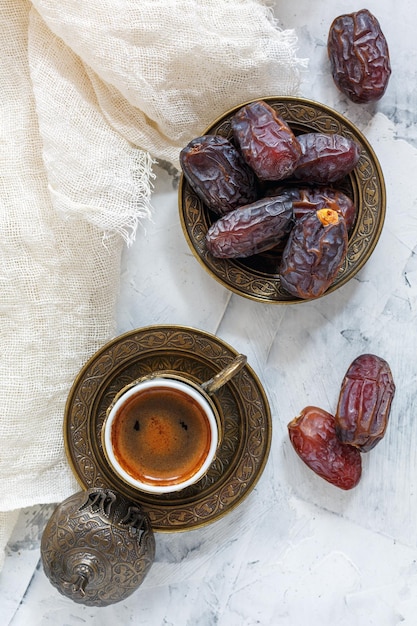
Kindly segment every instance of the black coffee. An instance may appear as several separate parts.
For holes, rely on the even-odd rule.
[[[200,469],[210,448],[211,440],[210,426],[204,411],[195,399],[179,390],[161,386],[142,390],[130,398],[118,412],[112,425],[111,438],[114,453],[121,467],[135,479],[151,485],[167,486],[176,484],[188,479]]]

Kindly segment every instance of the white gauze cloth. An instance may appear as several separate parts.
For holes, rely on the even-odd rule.
[[[251,0],[49,0],[1,0],[0,125],[0,392],[2,411],[0,427],[0,565],[20,507],[60,501],[80,489],[66,461],[62,429],[65,401],[74,379],[84,362],[115,333],[115,313],[122,247],[134,239],[139,221],[149,217],[153,162],[160,158],[178,167],[179,150],[226,109],[260,94],[297,94],[304,62],[296,57],[296,34],[280,29],[264,2]]]

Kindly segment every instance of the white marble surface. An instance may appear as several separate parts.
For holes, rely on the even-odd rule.
[[[379,19],[389,44],[393,71],[387,92],[378,105],[351,104],[333,85],[325,52],[328,28],[335,15],[365,8],[358,2],[300,0],[276,3],[276,14],[283,28],[295,28],[299,39],[299,56],[309,58],[300,94],[331,106],[357,124],[370,141],[384,170],[387,193],[387,214],[384,229],[374,254],[355,279],[334,293],[315,302],[289,306],[263,305],[232,294],[210,277],[195,259],[184,240],[178,218],[176,189],[172,176],[158,167],[153,199],[154,217],[125,253],[118,316],[120,332],[151,324],[168,323],[189,325],[212,332],[245,354],[265,387],[271,406],[274,427],[271,453],[264,473],[250,497],[226,517],[202,529],[176,534],[157,534],[156,561],[141,588],[126,601],[101,610],[77,605],[57,593],[46,578],[39,563],[39,538],[52,507],[37,507],[23,511],[7,550],[6,562],[0,577],[0,623],[12,626],[77,626],[81,624],[140,624],[144,626],[336,626],[414,626],[417,622],[417,436],[415,424],[417,316],[417,139],[416,54],[417,5],[411,0],[371,0],[366,5]],[[352,492],[341,492],[314,475],[298,459],[288,442],[286,425],[307,403],[334,410],[342,377],[353,358],[364,351],[378,353],[390,362],[397,385],[387,436],[372,452],[365,456],[362,481]]]

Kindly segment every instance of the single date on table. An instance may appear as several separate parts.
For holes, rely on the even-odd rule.
[[[354,447],[341,443],[336,434],[334,416],[319,407],[307,406],[302,410],[300,414],[288,424],[288,431],[290,440],[296,452],[308,467],[321,477],[335,486],[345,490],[350,490],[359,483],[362,472],[362,461],[360,452]]]
[[[335,417],[337,435],[342,442],[355,446],[363,452],[367,452],[375,447],[385,434],[388,423],[391,407],[395,392],[395,386],[391,370],[387,362],[379,356],[372,354],[362,354],[355,359],[348,368],[342,383]]]
[[[378,100],[385,94],[391,73],[390,59],[388,45],[377,18],[366,8],[357,12],[338,16],[332,23],[329,30],[327,47],[333,79],[337,87],[351,100],[358,103],[366,103]]]

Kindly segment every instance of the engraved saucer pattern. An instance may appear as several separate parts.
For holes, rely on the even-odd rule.
[[[85,488],[108,488],[117,491],[133,502],[137,502],[148,515],[154,531],[165,532],[183,531],[205,525],[223,516],[239,504],[251,491],[263,472],[271,445],[271,417],[269,403],[259,379],[248,364],[212,396],[223,422],[223,435],[217,456],[208,473],[197,483],[179,492],[162,496],[137,491],[119,479],[107,462],[101,443],[101,430],[108,407],[119,390],[134,380],[159,369],[185,375],[192,381],[200,383],[210,379],[231,362],[238,354],[234,349],[212,334],[189,327],[170,325],[156,325],[128,332],[116,338],[104,346],[87,362],[78,375],[67,399],[64,421],[64,438],[67,457],[80,485]]]
[[[352,199],[357,209],[356,221],[349,238],[347,257],[336,278],[324,295],[332,292],[346,283],[361,269],[371,256],[382,231],[386,209],[386,193],[383,175],[379,162],[371,146],[359,129],[341,114],[324,105],[307,99],[287,96],[279,97],[270,96],[257,98],[268,103],[289,125],[295,134],[310,132],[337,133],[356,141],[360,147],[360,158],[358,164],[349,175],[333,184],[333,188],[340,190]],[[275,249],[244,259],[221,259],[213,257],[205,247],[205,237],[208,229],[217,217],[208,210],[181,174],[179,186],[179,213],[183,232],[193,254],[210,275],[221,284],[239,295],[256,301],[277,304],[292,304],[306,301],[292,296],[281,287],[278,269],[282,249]],[[202,134],[216,134],[232,140],[231,117],[246,103],[242,103],[224,114],[210,125]]]

